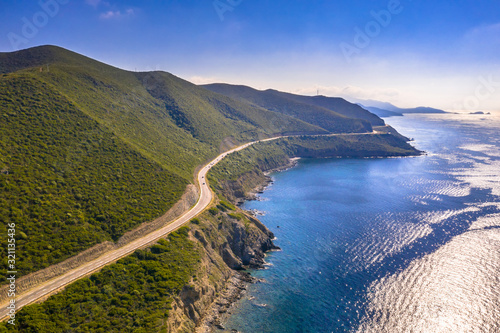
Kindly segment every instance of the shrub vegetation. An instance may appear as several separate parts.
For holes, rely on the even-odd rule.
[[[167,211],[182,196],[188,181],[167,170],[157,163],[147,159],[90,118],[76,109],[74,105],[53,91],[46,85],[32,78],[14,76],[0,80],[0,194],[0,233],[6,235],[6,223],[17,223],[17,248],[16,269],[23,275],[61,261],[105,240],[117,240],[122,234],[143,222],[152,220]],[[6,237],[1,237],[0,256],[6,265]],[[3,268],[0,277],[6,272]]]
[[[62,292],[51,297],[41,304],[35,304],[22,308],[16,316],[17,322],[15,326],[5,323],[0,323],[0,332],[46,333],[71,332],[167,332],[166,322],[173,299],[196,275],[201,256],[201,247],[188,239],[188,227],[183,227],[147,250],[137,250],[134,254],[122,259],[87,278],[82,279],[70,285]]]

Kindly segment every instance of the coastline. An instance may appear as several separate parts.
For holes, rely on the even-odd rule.
[[[228,179],[224,182],[220,181],[220,189],[226,198],[238,206],[242,205],[245,201],[259,200],[259,195],[274,182],[270,175],[274,172],[280,172],[288,170],[297,166],[299,160],[303,158],[349,158],[340,151],[323,150],[318,154],[313,154],[308,149],[293,152],[294,157],[287,156],[278,163],[269,163],[264,152],[265,163],[256,163],[254,170],[242,172],[237,179]],[[238,331],[225,328],[224,324],[234,310],[235,303],[244,296],[249,284],[259,282],[246,271],[233,270],[232,276],[224,282],[223,290],[214,300],[199,322],[195,332],[200,333],[207,333],[236,332]],[[375,155],[380,158],[417,156],[423,153],[415,149],[404,152],[393,152],[384,154],[376,147],[368,151],[359,151],[360,156],[351,156],[358,158],[362,156],[374,158]],[[259,212],[245,211],[257,225],[260,230],[267,229],[258,219]],[[264,269],[266,264],[262,261],[256,265],[239,267],[241,268]],[[262,252],[266,253],[272,251],[273,247],[268,247]],[[274,156],[272,151],[269,156]]]
[[[239,331],[233,330],[229,330],[223,326],[224,320],[232,314],[231,310],[235,305],[245,294],[249,285],[258,282],[258,279],[254,277],[247,271],[233,271],[233,275],[227,280],[225,288],[218,297],[214,300],[212,304],[201,321],[201,323],[197,328],[196,333],[219,333],[224,332],[236,333]],[[276,172],[281,172],[286,171],[296,166],[301,158],[299,157],[289,158],[287,164],[264,172],[266,180],[257,185],[254,189],[247,193],[243,198],[239,198],[238,205],[248,201],[258,200],[258,195],[262,193],[273,181],[269,174]],[[265,262],[258,267],[252,267],[252,269],[265,269]],[[257,216],[250,211],[247,212],[257,219]],[[270,252],[278,249],[271,249],[266,252]]]
[[[239,198],[238,207],[246,201],[253,201],[258,200],[258,196],[263,193],[268,186],[273,182],[272,178],[269,175],[275,172],[283,172],[295,167],[298,163],[298,161],[302,158],[298,157],[289,158],[289,159],[286,165],[275,168],[263,172],[266,178],[266,180],[260,184],[259,184],[246,194],[243,198]]]
[[[224,323],[232,313],[232,309],[239,300],[244,297],[249,285],[253,283],[257,283],[258,279],[254,277],[247,271],[234,271],[233,275],[225,282],[226,286],[219,296],[217,297],[207,311],[205,315],[201,320],[201,324],[197,328],[196,333],[236,333],[239,331],[229,329],[224,327]],[[261,170],[266,178],[242,196],[237,197],[235,201],[237,206],[241,206],[244,202],[259,200],[259,196],[274,182],[270,175],[275,172],[283,172],[293,168],[298,165],[299,161],[303,157],[289,157],[287,163],[281,166],[264,171]],[[250,214],[254,219],[260,222],[258,213],[251,211],[245,211]],[[265,269],[265,262],[256,267],[250,267],[253,269]],[[269,249],[266,253],[274,250]],[[403,157],[410,157],[411,155]],[[341,158],[347,158],[344,156]]]
[[[237,306],[237,302],[244,298],[250,285],[257,283],[261,280],[251,275],[246,269],[245,271],[234,271],[234,274],[226,281],[225,289],[222,291],[220,296],[216,298],[202,320],[202,324],[197,327],[196,333],[242,333],[234,328],[224,327]],[[289,157],[286,164],[266,171],[262,171],[266,179],[256,186],[243,197],[237,198],[237,206],[241,206],[245,202],[259,200],[259,195],[263,193],[274,181],[270,175],[276,172],[283,172],[291,169],[297,166],[299,162],[304,157]],[[423,152],[419,155],[365,157],[363,158],[392,158],[415,157],[425,154]],[[256,267],[249,267],[249,269],[256,270],[266,269],[265,262]],[[258,212],[250,211],[246,211],[260,222]],[[353,158],[349,156],[340,156],[338,157],[323,157],[326,159],[339,158],[343,159]],[[265,252],[266,253],[282,249],[278,247],[275,249],[271,249]]]
[[[204,317],[201,324],[197,328],[196,333],[237,332],[233,330],[230,331],[225,328],[222,323],[224,317],[231,314],[231,309],[235,303],[243,297],[249,284],[257,282],[256,278],[252,277],[249,273],[245,272],[235,271],[231,277],[227,280],[225,289],[221,293],[214,301]]]

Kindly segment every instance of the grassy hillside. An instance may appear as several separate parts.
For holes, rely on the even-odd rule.
[[[287,116],[247,105],[208,91],[167,73],[139,73],[124,71],[57,47],[45,46],[12,53],[0,53],[0,149],[0,216],[4,223],[0,224],[0,232],[5,232],[6,222],[17,223],[19,251],[24,254],[16,261],[21,276],[61,261],[105,240],[114,240],[143,222],[150,221],[166,212],[180,198],[188,183],[192,182],[195,168],[234,144],[284,133],[326,133],[324,129]],[[0,251],[6,251],[6,238],[0,238]]]
[[[202,253],[201,246],[188,239],[188,227],[183,227],[146,250],[139,250],[114,264],[107,267],[87,278],[82,279],[72,284],[61,293],[51,297],[42,304],[35,304],[24,308],[16,316],[17,321],[15,326],[0,322],[0,332],[51,333],[66,332],[168,332],[166,323],[173,299],[190,280],[196,276]]]
[[[4,233],[7,222],[16,222],[19,251],[24,254],[17,260],[18,275],[24,275],[61,261],[105,240],[116,240],[127,231],[166,212],[181,196],[187,185],[193,181],[194,170],[219,152],[240,143],[282,134],[324,134],[330,131],[363,132],[371,130],[371,125],[365,120],[348,118],[327,109],[299,102],[268,92],[260,100],[262,105],[254,105],[215,93],[164,72],[141,73],[125,71],[58,47],[44,46],[11,53],[0,53],[0,217],[3,221],[0,231]],[[6,238],[0,238],[0,251],[6,251]]]
[[[82,111],[105,126],[119,137],[148,158],[157,162],[169,170],[191,180],[196,166],[218,153],[222,142],[244,142],[260,137],[266,137],[285,132],[325,133],[323,129],[286,116],[243,105],[218,94],[210,93],[203,89],[167,73],[156,72],[150,73],[138,73],[121,70],[72,52],[53,46],[44,46],[13,53],[0,54],[2,72],[6,73],[16,71],[20,74],[31,75],[48,84],[70,100]]]
[[[376,115],[356,104],[351,103],[342,98],[321,96],[304,96],[286,93],[275,91],[275,93],[288,98],[299,102],[313,105],[331,110],[348,117],[367,120],[374,126],[382,126],[386,123]]]
[[[324,129],[299,120],[263,109],[254,107],[211,92],[164,72],[155,72],[153,73],[137,73],[136,76],[142,81],[148,83],[144,86],[152,96],[165,103],[165,107],[169,115],[177,126],[187,131],[195,138],[205,143],[219,142],[228,137],[232,137],[240,142],[267,136],[288,133],[328,133]]]
[[[202,86],[207,89],[247,103],[251,105],[261,107],[274,112],[282,113],[321,127],[333,133],[362,133],[371,131],[371,124],[367,121],[363,119],[353,119],[358,118],[359,114],[351,114],[350,109],[363,109],[345,101],[339,109],[345,114],[342,114],[336,110],[329,109],[312,103],[305,97],[304,101],[299,100],[300,96],[282,93],[275,90],[260,91],[249,87],[224,84],[210,84]],[[375,118],[377,117],[366,111],[365,112]],[[384,122],[379,119],[382,125]]]
[[[0,79],[0,219],[0,233],[6,234],[6,224],[14,222],[17,226],[17,250],[21,253],[16,262],[18,271],[23,275],[60,261],[105,240],[115,240],[125,232],[143,222],[151,220],[167,211],[183,193],[188,181],[143,156],[95,121],[77,109],[74,104],[55,91],[47,84],[26,75],[11,74]],[[6,261],[6,239],[1,237],[0,256]]]

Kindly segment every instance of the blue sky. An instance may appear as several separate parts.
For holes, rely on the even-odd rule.
[[[58,45],[125,69],[134,70],[164,70],[196,83],[223,82],[249,85],[259,89],[273,88],[296,93],[315,94],[318,89],[324,95],[388,101],[404,107],[427,105],[445,109],[482,110],[500,110],[500,3],[496,0],[479,1],[355,0],[348,1],[292,0],[180,0],[176,1],[54,0],[29,1],[23,0],[0,0],[0,51],[5,52],[45,44]]]

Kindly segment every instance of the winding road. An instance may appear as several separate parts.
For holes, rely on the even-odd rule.
[[[59,291],[66,286],[75,281],[83,277],[87,276],[112,263],[132,253],[136,250],[157,241],[171,232],[177,229],[205,210],[210,204],[213,198],[213,194],[206,180],[207,172],[215,165],[228,155],[246,148],[256,143],[274,140],[290,136],[279,136],[248,143],[245,144],[221,154],[207,164],[198,172],[197,179],[200,190],[199,198],[195,206],[180,217],[167,225],[119,248],[105,253],[95,260],[86,263],[70,271],[30,289],[16,296],[15,301],[15,312],[19,311],[22,307],[35,302]],[[9,318],[9,311],[8,307],[10,299],[7,299],[4,303],[0,305],[0,322]],[[310,135],[311,136],[331,136],[348,135],[371,134],[377,134],[377,132],[370,133],[344,134]]]
[[[171,232],[177,229],[205,210],[210,204],[213,198],[213,194],[206,180],[206,176],[211,167],[215,165],[228,155],[235,152],[246,148],[258,142],[269,141],[283,137],[275,137],[267,139],[248,143],[223,153],[218,156],[207,164],[198,172],[197,179],[200,190],[199,198],[195,206],[180,217],[167,225],[117,249],[107,252],[95,260],[86,263],[68,272],[41,284],[16,296],[15,301],[15,311],[17,312],[23,307],[46,297],[59,291],[69,284],[79,279],[95,272],[103,267],[112,263],[132,253],[136,250],[157,241]],[[10,299],[0,305],[0,322],[10,318],[8,306]]]

